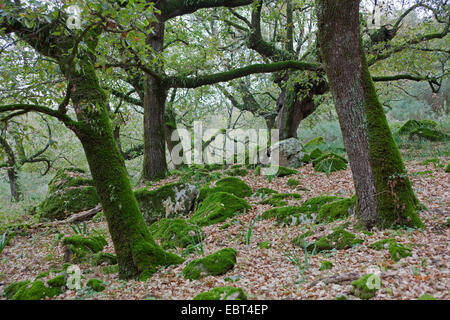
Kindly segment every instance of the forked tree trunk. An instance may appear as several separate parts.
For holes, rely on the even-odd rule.
[[[417,214],[419,203],[415,196],[401,156],[390,130],[382,107],[378,99],[375,87],[368,69],[366,58],[361,45],[359,13],[359,0],[318,0],[319,40],[321,51],[339,119],[352,172],[358,200],[358,215],[363,225],[367,228],[375,226],[384,228],[396,225],[423,226]]]
[[[291,138],[297,138],[297,131],[300,123],[315,111],[317,107],[314,102],[314,96],[324,94],[328,89],[328,84],[322,77],[315,79],[311,79],[307,84],[296,83],[292,86],[288,86],[282,89],[277,101],[277,110],[278,116],[277,121],[277,125],[280,135],[280,140]]]

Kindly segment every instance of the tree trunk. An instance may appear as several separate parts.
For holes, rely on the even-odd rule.
[[[22,198],[22,196],[18,182],[18,175],[16,169],[13,167],[7,170],[8,178],[10,187],[11,195],[11,202],[19,202]]]
[[[375,226],[383,228],[395,225],[423,226],[417,214],[418,202],[415,196],[402,159],[389,128],[383,109],[378,100],[377,93],[368,69],[366,58],[361,45],[359,13],[359,0],[318,0],[319,34],[318,38],[331,90],[334,98],[347,152],[349,158],[358,200],[358,215],[363,225],[367,228]]]
[[[4,150],[6,154],[7,158],[6,166],[8,166],[7,173],[10,187],[11,197],[11,202],[18,202],[21,200],[22,196],[18,182],[18,175],[16,167],[16,158],[14,152],[12,148],[9,144],[5,136],[0,135],[0,145]],[[5,130],[6,132],[6,127]]]
[[[314,96],[324,94],[328,89],[327,83],[320,74],[320,77],[316,79],[310,79],[310,81],[306,83],[296,83],[293,85],[282,88],[282,91],[279,96],[277,102],[277,114],[278,112],[277,124],[280,134],[280,140],[284,140],[292,137],[297,138],[297,131],[301,121],[305,119],[315,111],[317,107],[314,102]]]
[[[165,111],[165,105],[167,97],[167,88],[163,86],[157,81],[150,76],[146,75],[144,82],[144,155],[142,181],[150,181],[156,179],[165,177],[168,170],[167,165],[165,149],[165,123],[164,119]],[[157,54],[162,52],[163,48],[165,22],[155,22],[152,24],[153,32],[149,39],[149,44]]]
[[[65,61],[60,62],[61,69],[71,80],[74,86],[71,97],[81,127],[75,130],[83,146],[95,186],[106,218],[118,261],[120,279],[127,279],[139,277],[146,278],[156,271],[156,266],[180,263],[184,260],[173,254],[167,253],[157,245],[148,231],[134,195],[127,173],[124,161],[116,143],[106,105],[106,94],[100,86],[94,68],[95,63],[94,58],[88,55],[79,54],[80,64],[80,72],[72,67],[67,71]],[[87,33],[89,47],[94,51],[98,34]]]

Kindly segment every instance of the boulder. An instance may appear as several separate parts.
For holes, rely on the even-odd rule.
[[[241,288],[238,288],[230,286],[225,286],[223,287],[218,287],[206,292],[203,292],[194,297],[193,300],[247,300],[247,297]]]
[[[232,248],[225,248],[214,253],[206,256],[202,258],[193,260],[184,268],[182,272],[185,278],[192,280],[199,279],[206,276],[211,275],[215,276],[224,274],[228,271],[234,268],[236,261],[237,251]]]
[[[144,188],[135,191],[134,193],[146,223],[149,226],[162,218],[177,218],[185,216],[192,210],[199,191],[194,185],[186,183],[171,183],[151,191]]]
[[[38,205],[37,211],[40,215],[41,221],[63,220],[67,218],[72,214],[94,208],[99,203],[99,199],[97,193],[90,175],[83,170],[78,168],[60,168],[48,186],[48,190],[45,200]]]
[[[242,213],[251,209],[251,207],[245,200],[227,192],[219,192],[211,192],[200,205],[190,220],[192,222],[200,226],[206,226],[222,222],[229,218],[230,218],[237,214]]]
[[[298,139],[294,138],[290,138],[285,140],[280,141],[272,146],[272,150],[278,147],[279,157],[279,165],[292,168],[297,168],[302,166],[308,161],[305,157],[308,155],[309,159],[309,155],[304,152],[302,145]]]

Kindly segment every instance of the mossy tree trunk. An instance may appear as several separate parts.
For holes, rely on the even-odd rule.
[[[58,118],[68,127],[73,130],[82,143],[92,176],[106,219],[118,261],[120,279],[127,279],[139,277],[146,278],[156,271],[156,266],[180,263],[184,260],[175,255],[165,252],[153,239],[146,226],[134,195],[127,173],[124,161],[114,138],[112,127],[107,109],[107,95],[100,86],[95,69],[96,58],[95,54],[98,40],[102,31],[101,27],[90,27],[82,32],[83,38],[79,39],[75,36],[54,35],[55,31],[60,31],[64,26],[57,23],[48,23],[36,27],[37,31],[29,29],[16,20],[12,18],[13,22],[8,24],[6,29],[7,33],[14,32],[42,55],[52,58],[56,61],[69,84],[67,97],[70,97],[78,121],[76,121],[67,116],[67,104],[60,105],[58,110],[32,105],[18,105],[19,108],[26,108],[32,111],[43,112]],[[13,106],[6,106],[0,110],[11,111],[16,110]],[[76,46],[81,40],[87,47],[82,49]]]
[[[5,137],[0,135],[0,144],[1,148],[6,152],[7,160],[4,164],[0,165],[0,168],[5,167],[7,168],[8,181],[9,181],[11,197],[11,202],[18,202],[22,199],[22,195],[18,181],[18,173],[16,168],[17,164],[16,162],[16,158],[12,149]]]
[[[127,173],[124,160],[115,140],[106,105],[107,101],[106,95],[100,86],[94,70],[95,57],[88,55],[80,55],[81,72],[72,67],[66,71],[65,60],[60,64],[61,68],[73,84],[72,101],[76,111],[78,120],[84,124],[83,129],[76,132],[82,143],[88,162],[95,186],[106,218],[118,261],[120,277],[126,279],[138,277],[147,277],[156,271],[156,266],[179,263],[183,260],[175,255],[167,253],[156,244],[147,229],[133,192]],[[95,51],[96,41],[89,41],[91,52]],[[97,39],[99,34],[88,34],[89,39]]]
[[[358,200],[358,216],[363,225],[368,228],[375,226],[384,228],[396,225],[423,226],[417,214],[418,202],[415,196],[402,159],[389,127],[381,104],[378,99],[375,87],[369,72],[365,55],[361,45],[359,11],[359,0],[318,0],[319,42],[330,86],[334,99],[351,167]]]

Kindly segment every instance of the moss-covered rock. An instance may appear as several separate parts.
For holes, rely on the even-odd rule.
[[[63,273],[52,278],[47,281],[48,286],[54,288],[60,288],[65,286],[66,284],[66,277]]]
[[[101,292],[105,290],[106,287],[103,281],[102,280],[93,278],[93,279],[88,280],[86,286],[97,292]]]
[[[151,191],[144,188],[135,191],[134,193],[145,221],[148,226],[162,218],[176,218],[186,216],[192,209],[199,192],[197,188],[192,184],[178,183],[171,183]]]
[[[324,143],[324,138],[320,136],[315,138],[314,138],[305,143],[304,146],[305,149],[308,150]]]
[[[315,215],[310,212],[305,211],[301,206],[288,206],[286,207],[282,207],[271,209],[266,211],[261,215],[262,219],[267,219],[276,218],[276,222],[281,226],[290,225],[295,225],[303,223],[308,223],[314,221]]]
[[[245,200],[227,192],[213,192],[208,195],[190,219],[190,221],[200,226],[204,226],[222,222],[231,217],[239,213],[245,212],[247,210],[251,209],[251,207]]]
[[[15,300],[40,300],[46,297],[53,297],[57,295],[62,294],[60,288],[52,288],[46,287],[44,283],[40,280],[37,280],[25,286],[21,286],[17,292],[14,295],[12,299]]]
[[[214,253],[206,256],[202,258],[193,260],[184,268],[182,272],[185,278],[192,280],[194,280],[210,275],[216,276],[217,275],[221,275],[234,268],[236,261],[237,251],[232,248],[225,248]]]
[[[224,172],[226,175],[233,176],[246,176],[248,174],[248,170],[247,170],[243,168],[233,168]]]
[[[114,265],[118,263],[116,255],[110,253],[104,252],[98,252],[94,254],[93,264],[97,266],[102,264],[105,263],[109,265]]]
[[[13,283],[7,284],[3,290],[3,296],[10,301],[20,288],[28,286],[31,282],[30,280],[25,280],[21,281],[15,282]]]
[[[392,259],[396,262],[397,262],[401,259],[406,257],[411,256],[411,249],[406,247],[399,243],[393,238],[388,238],[373,243],[368,246],[376,250],[388,249]]]
[[[347,231],[342,228],[338,228],[333,232],[325,237],[325,236],[320,238],[316,241],[308,245],[307,250],[312,251],[318,252],[335,249],[340,250],[347,249],[364,242],[362,239],[358,239],[355,235]]]
[[[268,188],[260,188],[255,191],[254,196],[256,196],[260,198],[266,198],[271,195],[273,194],[277,194],[278,192],[278,191]]]
[[[342,199],[344,198],[333,196],[317,196],[319,197],[314,197],[307,200],[301,205],[301,210],[304,212],[309,212],[311,213],[316,212],[316,213],[320,211],[321,207],[329,203],[337,201]]]
[[[391,256],[394,261],[397,262],[401,259],[412,255],[411,250],[411,249],[405,247],[401,244],[397,242],[393,243],[390,243],[388,249]]]
[[[301,195],[294,193],[276,193],[278,194],[273,194],[271,197],[260,202],[260,204],[269,204],[274,207],[279,207],[287,205],[287,201],[283,201],[289,199],[301,199]]]
[[[278,208],[271,209],[267,211],[262,214],[262,218],[265,219],[276,218],[278,223],[282,225],[293,225],[315,221],[318,212],[322,206],[326,204],[335,201],[340,200],[343,198],[332,196],[320,196],[318,197],[310,198],[301,205],[299,206],[290,206]]]
[[[278,169],[276,176],[279,177],[283,177],[295,174],[298,174],[298,171],[293,169],[282,166],[279,166]]]
[[[322,156],[323,154],[322,150],[318,148],[316,148],[312,151],[311,151],[310,155],[310,159],[313,160],[314,160]]]
[[[344,170],[348,167],[347,166],[348,161],[344,158],[334,153],[327,153],[322,155],[313,161],[312,163],[315,171],[328,173],[337,171]]]
[[[58,170],[55,176],[50,182],[48,186],[48,191],[45,199],[38,205],[37,210],[42,221],[59,220],[67,219],[71,214],[94,208],[99,202],[99,198],[91,178],[84,170],[77,168],[63,168]]]
[[[197,244],[201,242],[204,237],[200,228],[195,224],[193,224],[188,221],[181,219],[171,219],[163,218],[149,227],[149,231],[151,232],[153,237],[160,240],[160,244],[164,249],[175,248],[184,248],[191,244]]]
[[[286,184],[290,187],[293,188],[297,187],[300,183],[298,180],[291,178],[289,178]]]
[[[425,294],[421,295],[418,299],[419,300],[437,300],[436,298],[429,294]]]
[[[419,128],[424,128],[433,129],[437,127],[437,123],[435,121],[429,120],[409,120],[404,124],[403,124],[397,132],[397,134],[402,135],[406,135]]]
[[[66,254],[66,260],[74,262],[83,262],[90,258],[93,258],[93,255],[103,250],[107,243],[106,239],[100,235],[92,235],[86,236],[78,235],[74,235],[63,238],[62,244],[65,246]]]
[[[218,180],[213,188],[203,188],[201,189],[198,201],[200,202],[204,200],[210,193],[219,192],[226,192],[235,195],[236,197],[243,198],[248,197],[252,195],[252,191],[249,185],[240,179],[235,177],[229,177]]]
[[[225,286],[223,287],[218,287],[206,292],[201,293],[194,297],[193,300],[247,300],[247,297],[241,288],[237,288],[229,286]]]
[[[349,215],[352,209],[356,204],[356,197],[352,197],[354,198],[350,198],[339,200],[324,204],[319,210],[317,218],[317,222],[330,222],[334,221],[338,219],[346,219]]]
[[[418,137],[421,139],[423,139],[431,141],[445,141],[449,139],[448,135],[437,130],[432,129],[423,127],[422,127],[412,130],[409,136],[412,139],[416,138],[414,137]]]
[[[322,271],[332,269],[333,265],[333,263],[329,261],[323,261],[321,262],[320,271]]]
[[[367,274],[356,280],[351,283],[353,287],[352,290],[352,294],[362,299],[369,299],[375,296],[376,293],[379,289],[381,285],[381,278],[374,274]]]

